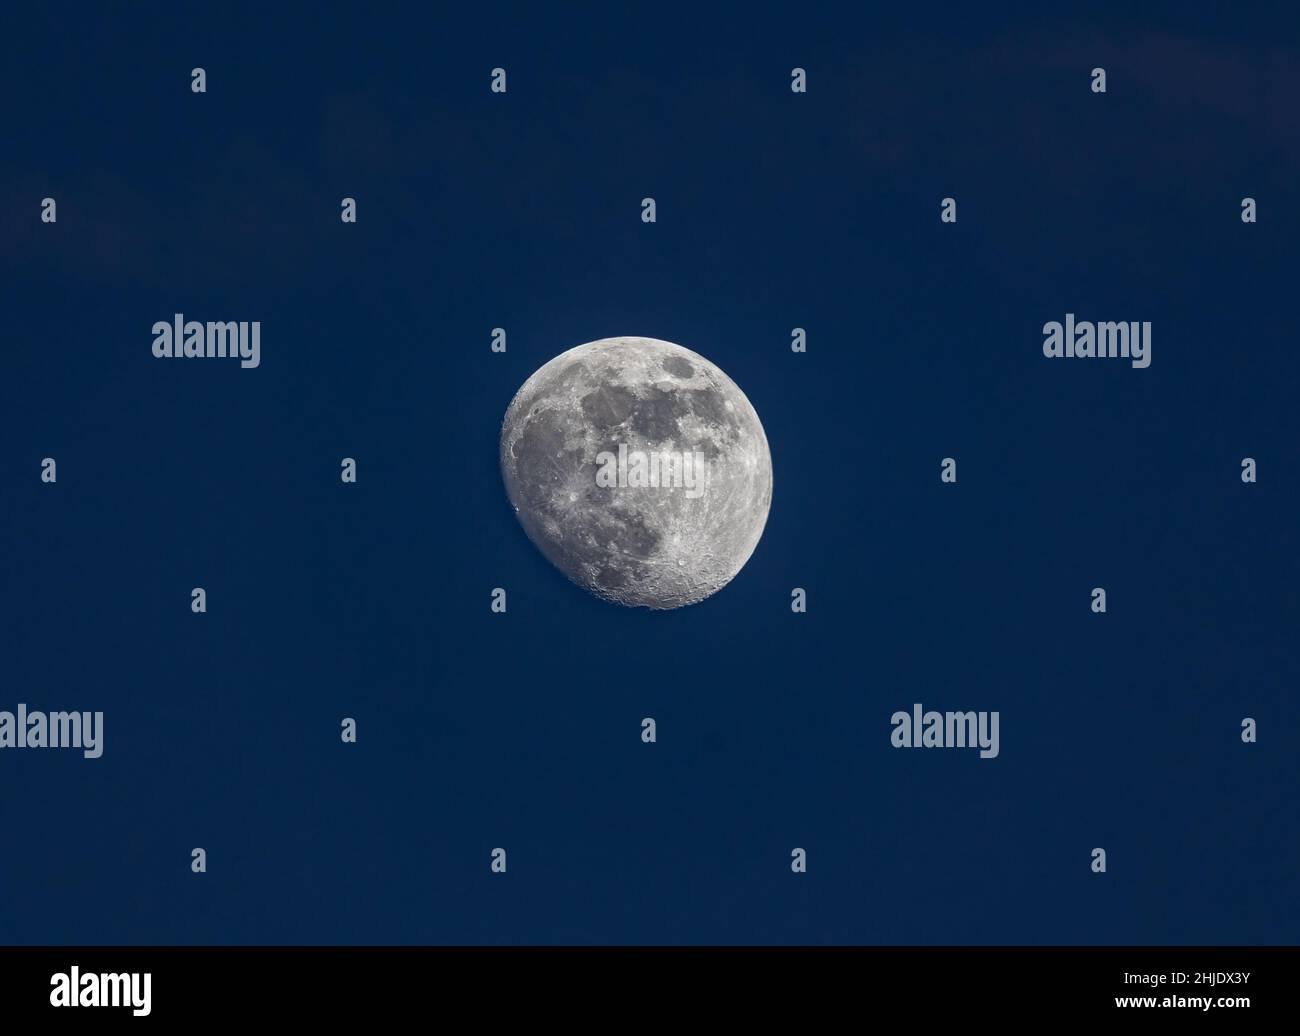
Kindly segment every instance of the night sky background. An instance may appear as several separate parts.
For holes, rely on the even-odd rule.
[[[105,752],[0,751],[0,943],[1294,943],[1300,934],[1297,471],[1296,242],[1300,224],[1300,17],[1171,5],[1091,4],[1088,15],[790,5],[425,5],[60,8],[11,12],[1,49],[0,269],[7,318],[0,389],[0,709],[104,711]],[[661,337],[702,353],[728,373],[758,409],[774,454],[775,494],[764,538],[736,580],[705,603],[665,614],[616,608],[572,586],[530,545],[508,507],[497,467],[497,435],[508,400],[535,368],[570,346],[614,334]],[[892,749],[890,715],[912,706],[1001,711],[1001,754]],[[179,312],[194,320],[261,320],[262,364],[153,358],[151,324]],[[1153,322],[1153,362],[1044,359],[1041,327],[1065,316]],[[492,67],[508,69],[508,94],[489,92]],[[339,482],[342,457],[358,459],[358,484]],[[357,198],[359,223],[339,222],[342,197]],[[959,223],[939,222],[942,197],[957,198]],[[340,743],[342,717],[358,719],[359,743]],[[939,482],[944,456],[958,459],[958,485]],[[789,91],[792,67],[808,69],[808,94]],[[808,850],[808,874],[790,873],[791,848]],[[495,846],[510,853],[506,876],[488,871]],[[1258,199],[1259,223],[1241,223],[1242,197]],[[1107,588],[1108,614],[1090,612],[1092,587]],[[489,352],[491,328],[507,329],[508,353]],[[657,718],[658,744],[640,742],[643,716]],[[790,352],[791,328],[807,328],[808,353]],[[39,221],[44,196],[57,198],[58,224]],[[58,460],[58,484],[39,481],[44,456]],[[790,612],[794,586],[808,589],[808,614]],[[1240,742],[1244,716],[1259,721],[1258,744]],[[208,874],[190,873],[194,846],[208,850]],[[1259,484],[1241,483],[1244,456],[1258,460]],[[190,612],[194,586],[207,588],[208,614]],[[496,586],[508,589],[508,614],[488,610]],[[192,67],[207,69],[208,93],[190,92]],[[1090,872],[1092,848],[1108,850],[1108,873]],[[641,223],[642,197],[657,199],[658,223]],[[1089,90],[1093,67],[1106,67],[1108,93]]]

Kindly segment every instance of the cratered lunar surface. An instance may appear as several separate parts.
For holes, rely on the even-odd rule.
[[[527,535],[550,561],[576,583],[604,599],[626,605],[668,609],[699,602],[727,584],[745,564],[760,539],[769,510],[773,480],[768,442],[756,412],[742,391],[713,362],[666,340],[621,336],[584,344],[553,358],[527,380],[508,407],[501,432],[500,459],[507,495]]]

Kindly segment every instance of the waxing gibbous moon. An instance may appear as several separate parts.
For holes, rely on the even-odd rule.
[[[618,337],[582,344],[550,360],[525,382],[507,409],[500,437],[500,463],[508,498],[528,537],[563,574],[598,597],[624,605],[668,609],[699,602],[725,586],[747,562],[760,539],[770,507],[773,479],[768,443],[759,418],[746,396],[722,370],[700,355],[673,343],[643,337]]]

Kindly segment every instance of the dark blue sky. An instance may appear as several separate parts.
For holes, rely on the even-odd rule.
[[[1103,4],[1086,19],[946,10],[622,5],[483,11],[368,5],[353,13],[262,5],[185,14],[172,7],[13,15],[0,64],[5,160],[0,171],[0,256],[9,322],[0,392],[0,627],[5,631],[1,707],[103,710],[105,753],[0,751],[0,941],[25,943],[392,942],[1273,943],[1297,940],[1297,417],[1294,307],[1300,141],[1298,21]],[[533,369],[571,345],[625,333],[671,339],[716,361],[755,403],[774,453],[775,494],[765,537],[735,582],[705,603],[669,614],[626,611],[591,599],[549,568],[510,515],[496,465],[496,435],[508,400]],[[150,326],[178,311],[199,320],[261,320],[262,366],[154,360]],[[1001,711],[1001,755],[892,749],[889,716],[911,706]],[[1153,365],[1043,358],[1042,324],[1065,316],[1153,323]],[[790,587],[808,588],[809,614],[790,614]],[[342,456],[359,459],[358,485],[338,482]],[[509,874],[488,873],[492,847],[509,849]],[[358,718],[359,743],[340,744],[340,717]],[[958,458],[959,484],[939,483],[942,457]],[[208,849],[209,874],[190,874],[191,847]],[[488,612],[494,586],[509,589],[508,615]],[[339,223],[341,197],[358,199],[359,223]],[[958,199],[958,224],[939,223],[941,197]],[[659,743],[639,742],[641,717],[657,717]],[[808,875],[789,873],[792,847],[808,849]],[[1091,587],[1108,588],[1107,615],[1088,610]],[[508,94],[488,92],[492,67],[508,69]],[[789,92],[791,67],[808,69],[809,93]],[[1241,457],[1258,459],[1259,484],[1240,482]],[[1258,719],[1259,743],[1240,743],[1241,717]],[[38,481],[44,456],[58,459],[58,485]],[[210,612],[190,614],[189,589],[202,585]],[[39,222],[42,197],[58,199],[58,224]],[[1108,874],[1089,872],[1092,847],[1108,849]],[[788,350],[793,326],[808,329],[808,354]],[[1107,68],[1108,93],[1088,90],[1092,67]],[[658,223],[640,223],[642,197],[657,198]],[[1258,224],[1238,218],[1246,195],[1259,200]],[[496,326],[510,335],[504,357],[487,349]],[[207,69],[208,93],[190,93],[193,66]]]

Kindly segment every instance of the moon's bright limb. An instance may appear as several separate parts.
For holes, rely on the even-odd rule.
[[[600,597],[621,604],[666,609],[702,601],[728,583],[746,563],[761,537],[772,498],[772,468],[767,440],[757,414],[741,390],[714,364],[690,350],[655,338],[607,338],[573,348],[546,363],[527,380],[507,409],[500,438],[500,463],[509,500],[531,541],[570,579]]]

